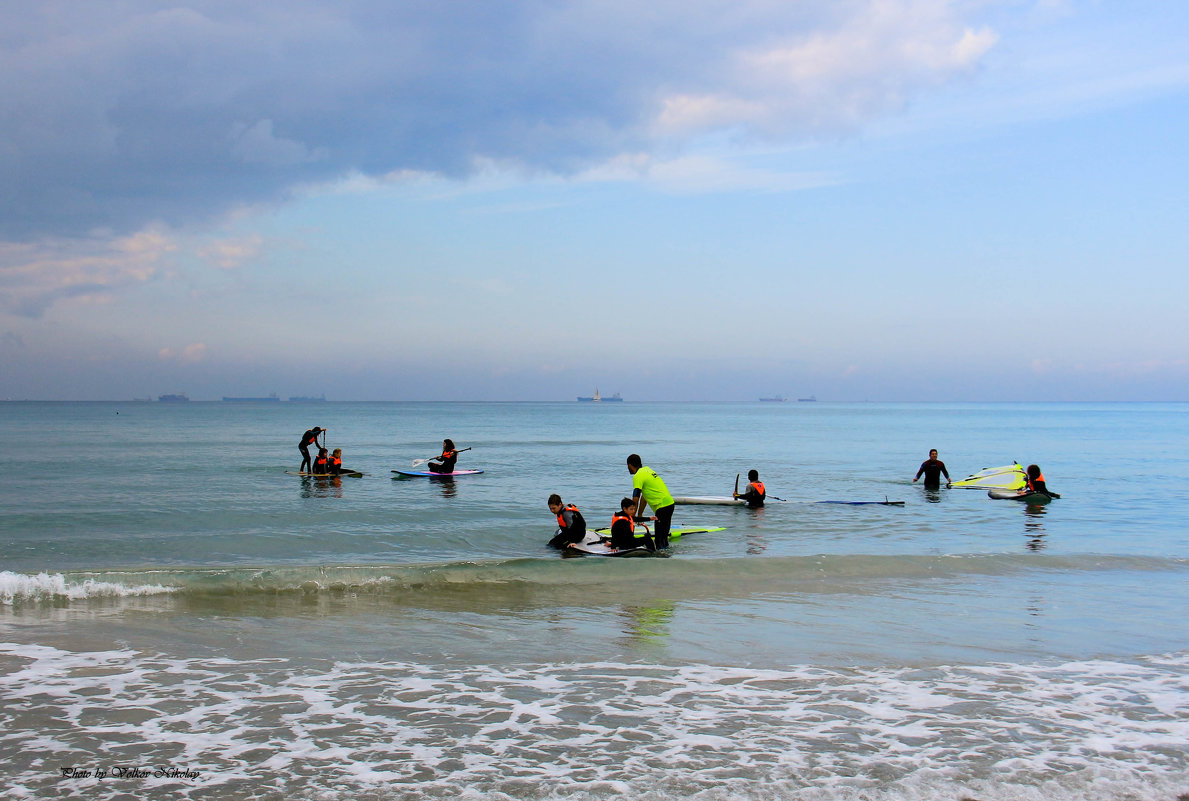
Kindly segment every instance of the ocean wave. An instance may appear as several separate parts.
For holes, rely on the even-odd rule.
[[[286,565],[218,568],[192,567],[27,574],[0,571],[0,602],[7,606],[161,596],[193,598],[334,594],[406,595],[512,592],[548,598],[559,592],[606,593],[611,596],[645,582],[650,590],[676,597],[735,597],[784,592],[804,594],[877,591],[881,584],[1016,575],[1029,571],[1073,573],[1092,571],[1189,571],[1189,559],[1105,555],[1045,556],[1015,554],[906,556],[824,555],[754,559],[517,559],[414,565]]]
[[[71,578],[59,573],[42,573],[31,575],[2,571],[0,575],[0,604],[11,606],[24,602],[68,601],[152,596],[177,592],[180,587],[157,584],[125,583],[119,580],[105,580],[93,578]]]

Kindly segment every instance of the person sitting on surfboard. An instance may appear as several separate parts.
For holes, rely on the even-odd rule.
[[[1059,494],[1047,490],[1045,479],[1038,465],[1032,464],[1026,469],[1027,483],[1027,487],[1019,490],[1018,495],[1026,495],[1032,493],[1038,493],[1046,495],[1052,498],[1060,498]]]
[[[744,493],[735,493],[734,498],[745,500],[750,508],[758,508],[763,506],[766,495],[764,484],[759,481],[759,475],[757,470],[752,469],[748,471],[748,479],[750,483]]]
[[[935,448],[929,451],[929,459],[922,463],[912,483],[916,483],[923,473],[925,477],[924,485],[925,489],[940,489],[940,475],[945,474],[948,489],[950,486],[951,480],[944,463],[937,458],[938,452]]]
[[[646,534],[642,537],[637,538],[635,532],[636,527],[635,516],[637,509],[637,503],[631,498],[623,498],[620,503],[621,509],[613,515],[611,524],[609,546],[617,550],[628,550],[643,546],[650,551],[655,551],[655,545],[650,535]]]
[[[458,457],[458,453],[452,440],[448,438],[443,441],[443,450],[442,455],[435,460],[428,463],[427,468],[429,472],[438,473],[451,473],[455,471],[455,465]]]
[[[343,473],[342,464],[342,453],[341,448],[335,448],[331,455],[329,462],[329,472],[334,475],[339,475]]]
[[[664,482],[654,470],[642,464],[641,456],[632,453],[627,459],[628,470],[633,477],[633,499],[643,499],[637,502],[641,509],[646,502],[652,509],[656,523],[653,537],[656,548],[667,548],[669,543],[669,534],[675,503]]]
[[[330,473],[330,461],[327,448],[319,448],[318,455],[314,461],[310,472],[317,475],[326,475]]]
[[[314,427],[303,434],[299,444],[299,450],[302,454],[302,461],[298,472],[306,472],[310,470],[312,465],[311,456],[308,449],[311,445],[318,446],[318,438],[324,430],[319,427]]]
[[[551,494],[547,502],[549,509],[556,517],[559,528],[554,537],[550,540],[549,545],[560,550],[567,548],[574,544],[583,542],[587,534],[586,522],[576,506],[563,504],[561,497],[557,494]]]

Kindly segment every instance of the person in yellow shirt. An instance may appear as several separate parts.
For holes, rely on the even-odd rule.
[[[635,453],[627,456],[627,465],[629,472],[633,477],[633,499],[637,500],[639,511],[646,504],[653,510],[655,525],[653,535],[653,541],[658,549],[668,547],[669,533],[675,505],[674,500],[660,476],[652,468],[642,465],[641,457]]]

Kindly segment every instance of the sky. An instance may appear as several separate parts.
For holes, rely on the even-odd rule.
[[[1189,47],[1189,2],[1086,0],[525,0],[434,2],[427,0],[200,0],[106,2],[0,0],[0,399],[121,400],[183,391],[196,401],[247,395],[324,395],[331,400],[566,400],[598,390],[633,400],[749,401],[775,395],[843,401],[1189,401]]]

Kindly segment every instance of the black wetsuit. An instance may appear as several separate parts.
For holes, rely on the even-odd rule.
[[[924,486],[930,489],[936,489],[940,487],[940,475],[945,474],[947,484],[950,483],[950,478],[943,462],[935,459],[931,459],[922,463],[914,479],[919,479],[922,473],[925,475]]]
[[[556,535],[550,540],[549,546],[559,549],[565,549],[569,543],[581,543],[585,538],[587,533],[586,522],[577,508],[571,505],[564,508],[559,516],[559,529]]]
[[[458,454],[457,450],[444,451],[442,456],[438,457],[439,461],[433,461],[428,464],[428,471],[436,473],[450,473],[454,472]]]
[[[299,472],[309,472],[312,468],[312,459],[308,449],[311,444],[317,446],[317,440],[321,432],[316,432],[312,429],[306,431],[302,436],[298,446],[302,456],[302,460]]]
[[[756,482],[749,484],[745,492],[738,495],[738,499],[745,500],[750,508],[758,508],[763,506],[766,498],[766,490],[763,489],[762,483]]]
[[[618,550],[625,550],[644,547],[651,551],[655,550],[655,546],[651,536],[647,535],[638,538],[635,533],[636,524],[632,518],[625,513],[621,512],[613,516],[610,537],[610,546]]]

